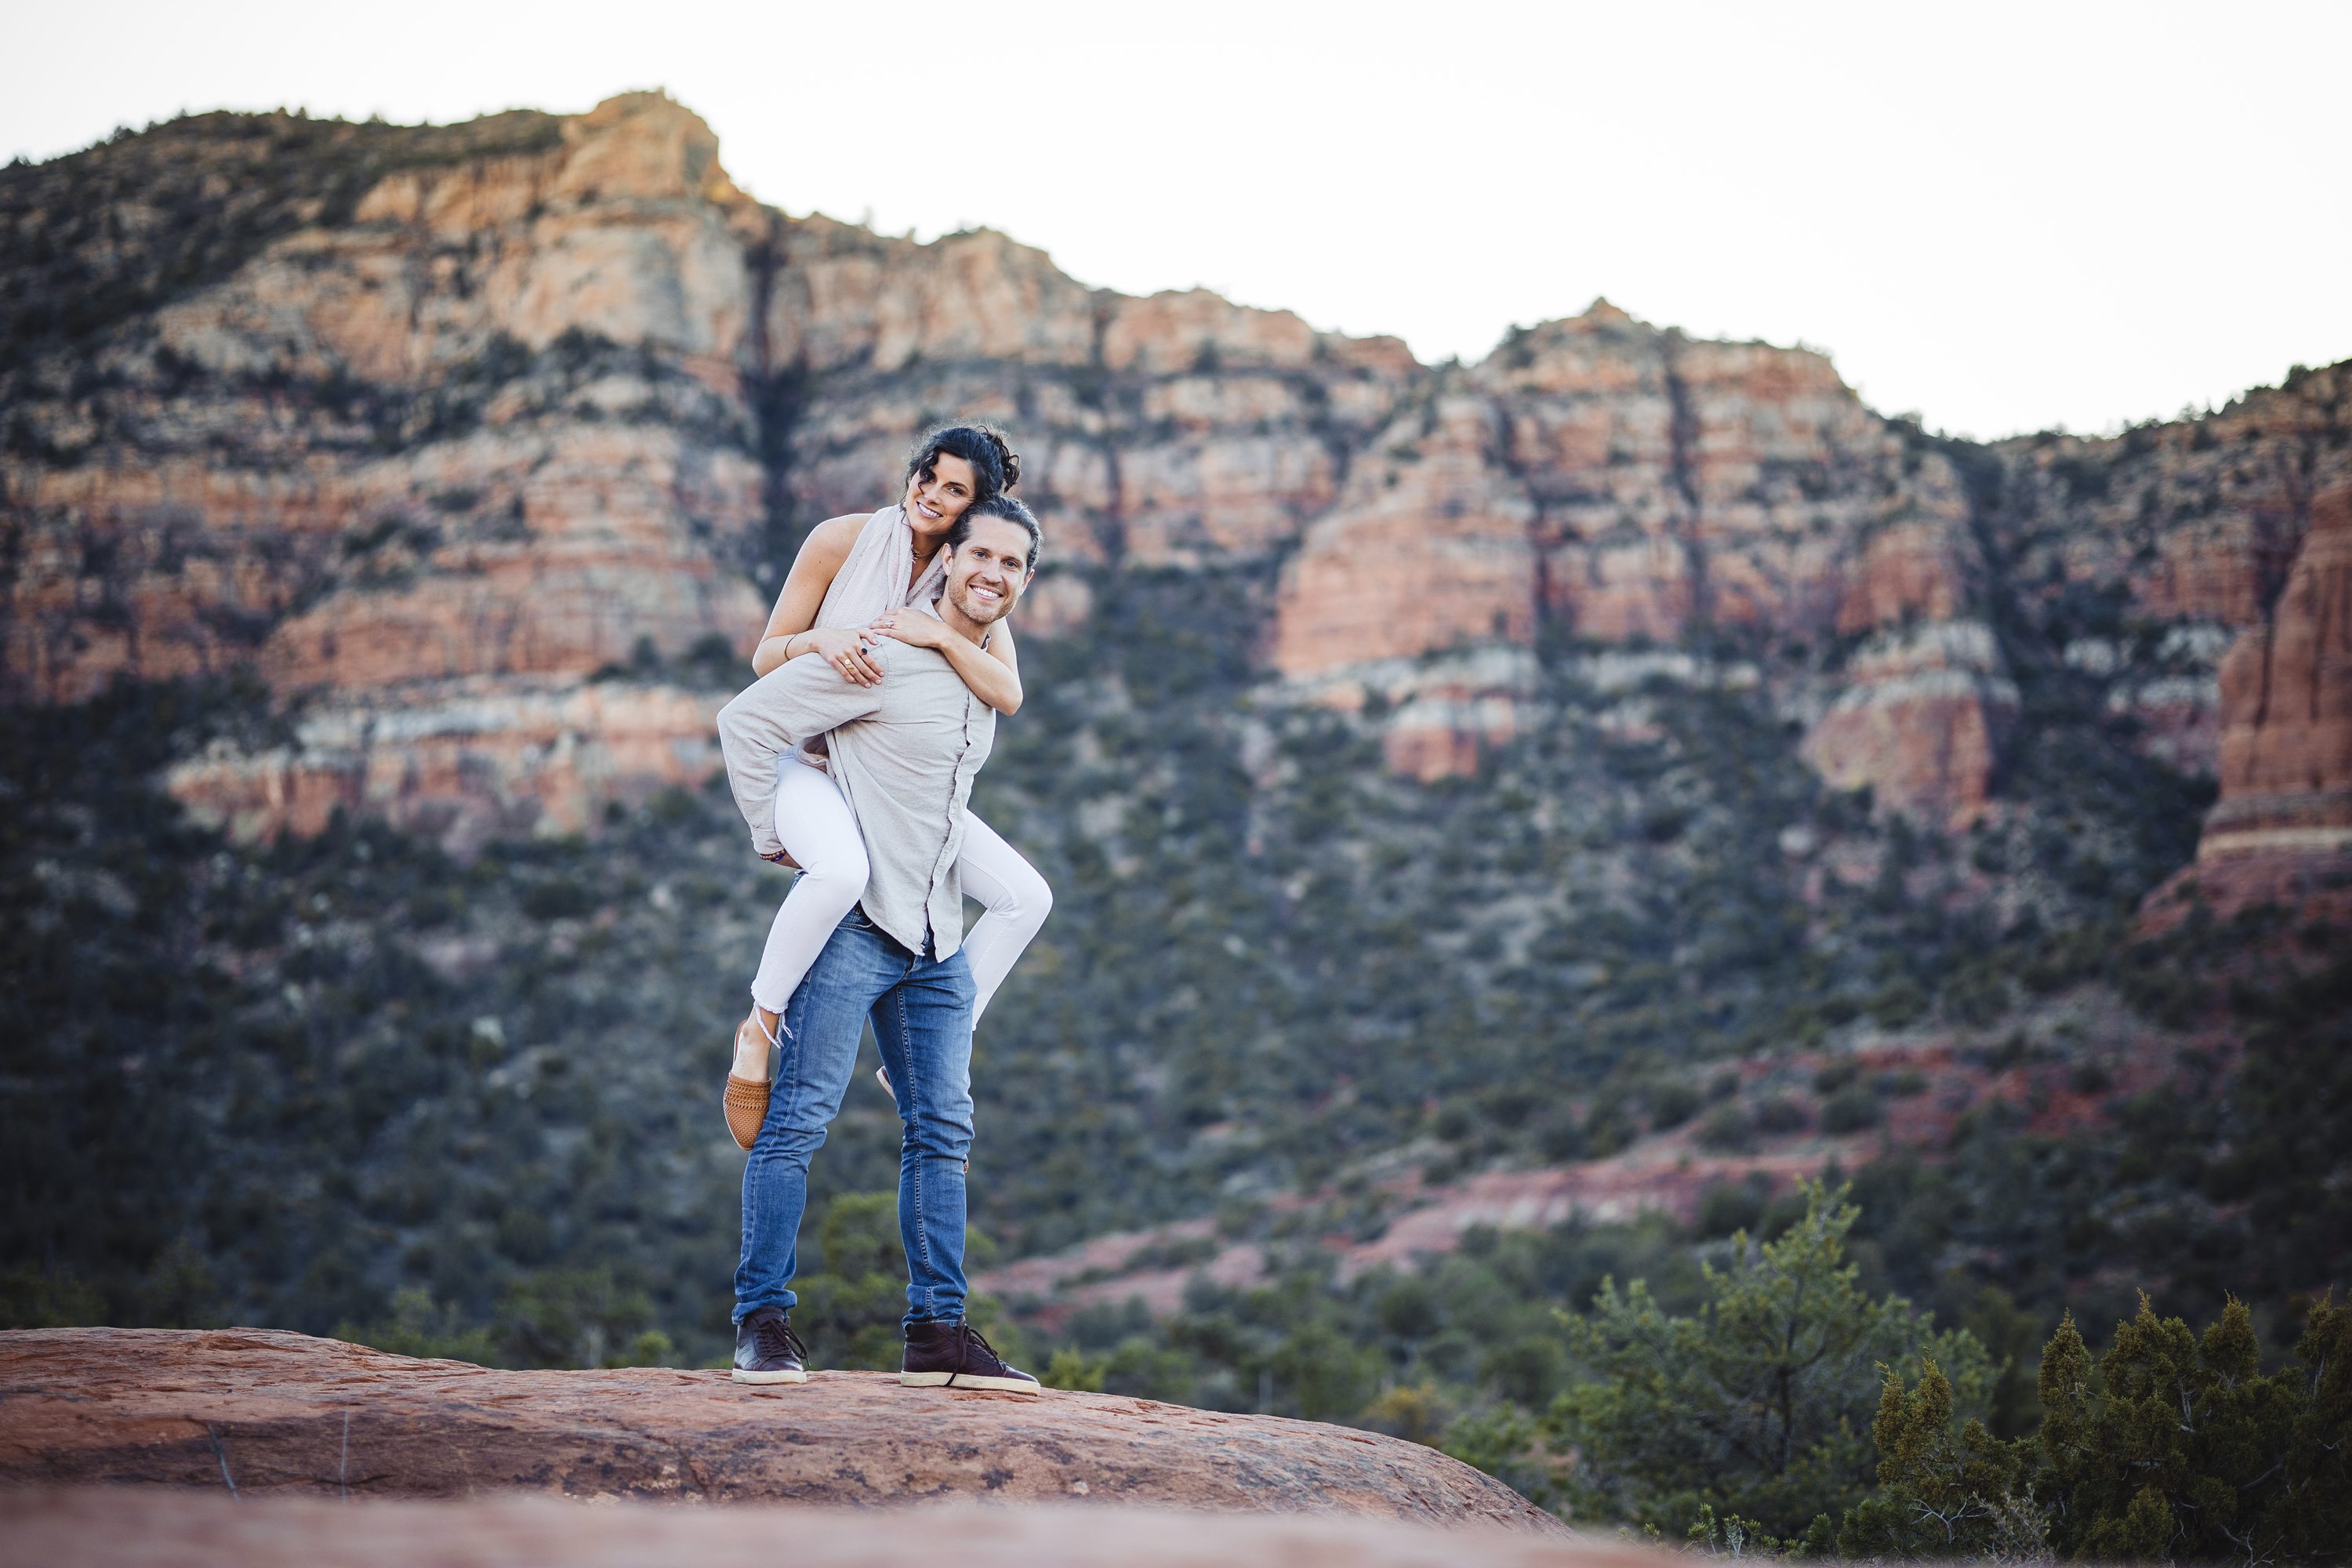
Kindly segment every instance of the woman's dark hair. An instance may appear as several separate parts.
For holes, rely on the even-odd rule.
[[[906,479],[934,478],[938,458],[946,454],[960,457],[972,468],[977,484],[974,505],[1015,488],[1020,479],[1020,461],[1000,433],[984,425],[942,426],[929,433],[914,448],[906,466]]]
[[[1026,563],[1026,573],[1034,575],[1042,544],[1042,530],[1035,516],[1024,502],[1008,495],[998,494],[972,504],[951,524],[946,539],[947,547],[958,547],[969,538],[974,520],[984,517],[994,517],[1010,521],[1021,526],[1028,532],[1031,542]]]

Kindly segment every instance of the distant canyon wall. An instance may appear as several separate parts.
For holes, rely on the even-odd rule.
[[[888,500],[908,437],[955,415],[1003,423],[1019,440],[1053,563],[1017,624],[1027,636],[1118,636],[1089,620],[1090,584],[1105,569],[1235,574],[1263,591],[1265,694],[1376,715],[1391,767],[1427,780],[1475,766],[1483,749],[1544,721],[1541,684],[1556,653],[1683,647],[1740,677],[1790,720],[1801,754],[1830,782],[1943,826],[1996,811],[2024,659],[2063,669],[2171,766],[2220,779],[2209,853],[2351,839],[2345,499],[2352,490],[2347,367],[2305,374],[2211,416],[2095,440],[2056,436],[1969,447],[1872,414],[1816,352],[1686,339],[1606,305],[1516,333],[1476,366],[1423,367],[1393,339],[1349,339],[1198,291],[1135,299],[1075,283],[1041,254],[986,230],[921,245],[761,206],[729,180],[708,127],[664,97],[634,93],[572,118],[515,116],[428,132],[205,116],[5,175],[13,255],[116,268],[126,306],[21,349],[1,380],[0,517],[7,559],[0,680],[16,700],[75,700],[120,674],[175,677],[250,664],[295,703],[291,741],[257,752],[225,745],[180,767],[173,786],[199,813],[248,834],[318,831],[336,809],[379,814],[463,846],[492,834],[589,829],[605,805],[703,780],[717,766],[709,723],[756,634],[800,527]],[[225,264],[189,200],[229,204],[285,186],[272,227]]]

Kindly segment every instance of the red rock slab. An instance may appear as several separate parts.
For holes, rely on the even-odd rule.
[[[973,1568],[1664,1568],[1672,1557],[1612,1540],[1538,1536],[1485,1526],[1450,1529],[1328,1516],[1243,1516],[1119,1507],[954,1505],[884,1512],[755,1505],[703,1510],[622,1502],[602,1507],[546,1498],[506,1497],[458,1501],[363,1501],[286,1498],[244,1500],[157,1489],[0,1489],[0,1560],[74,1568],[313,1568],[329,1562],[344,1568],[641,1568],[652,1564],[691,1564],[695,1568],[891,1568],[929,1561]]]
[[[1070,1500],[1250,1512],[1308,1512],[1557,1532],[1565,1528],[1500,1483],[1432,1449],[1385,1436],[1311,1422],[1218,1414],[1118,1396],[1047,1391],[1038,1396],[901,1388],[892,1373],[818,1371],[805,1385],[756,1388],[733,1384],[724,1372],[654,1369],[520,1373],[398,1356],[284,1331],[79,1329],[0,1332],[0,1480],[43,1484],[145,1482],[215,1489],[250,1499],[287,1493],[367,1499],[461,1498],[508,1490],[674,1501],[779,1501],[871,1507],[932,1500]]]

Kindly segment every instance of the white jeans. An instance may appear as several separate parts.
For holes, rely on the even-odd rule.
[[[835,928],[860,899],[868,880],[869,862],[855,816],[831,775],[787,755],[779,764],[774,822],[783,846],[802,868],[772,925],[751,992],[757,1005],[780,1015]],[[1021,855],[976,816],[970,816],[958,869],[963,890],[985,908],[962,942],[976,988],[972,1017],[976,1023],[1004,978],[1045,922],[1053,902],[1049,886]]]

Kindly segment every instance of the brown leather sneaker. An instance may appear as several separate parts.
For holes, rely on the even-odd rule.
[[[1034,1395],[1040,1390],[1039,1380],[1003,1361],[979,1332],[963,1321],[920,1322],[908,1325],[900,1381],[903,1386],[988,1390]]]
[[[757,1385],[766,1385],[806,1383],[807,1350],[790,1325],[787,1314],[779,1308],[764,1307],[752,1310],[737,1327],[737,1340],[730,1376],[732,1381]]]

